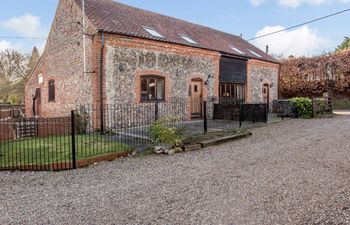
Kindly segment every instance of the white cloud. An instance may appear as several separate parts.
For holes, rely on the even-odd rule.
[[[264,3],[266,1],[264,0],[250,0],[250,3],[255,7],[256,7]]]
[[[275,0],[279,5],[287,7],[296,8],[304,4],[315,5],[329,4],[350,3],[350,0]],[[255,7],[267,2],[267,0],[250,0],[250,3]]]
[[[0,40],[0,51],[5,51],[3,50],[10,49],[21,50],[21,45],[19,44],[12,44],[11,42],[4,40]]]
[[[14,17],[4,21],[0,22],[0,27],[12,30],[16,32],[18,34],[22,35],[26,37],[39,37],[43,34],[40,21],[40,18],[27,13],[27,14],[18,17]]]
[[[265,49],[266,45],[269,45],[270,49],[270,53],[277,55],[290,56],[288,55],[300,56],[307,55],[321,50],[330,47],[330,45],[327,39],[317,34],[317,30],[311,30],[307,25],[298,29],[290,31],[284,31],[280,33],[262,38],[254,40],[252,43],[261,49]],[[285,29],[284,27],[280,26],[266,26],[261,30],[256,33],[256,37],[264,35],[269,33],[274,32]]]
[[[296,8],[302,5],[302,4],[319,5],[327,3],[331,3],[333,1],[331,0],[278,0],[278,4],[282,5],[283,6],[289,7]]]

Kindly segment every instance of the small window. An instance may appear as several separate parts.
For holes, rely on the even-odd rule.
[[[192,44],[196,44],[197,46],[198,43],[188,36],[187,35],[179,34],[179,36],[189,43]]]
[[[141,101],[160,101],[165,100],[165,79],[161,77],[153,76],[142,76],[141,79]]]
[[[220,83],[219,89],[220,97],[220,101],[223,102],[231,102],[229,103],[245,101],[245,84],[231,83]]]
[[[256,52],[252,50],[248,50],[248,51],[257,57],[261,58],[262,56],[257,53]]]
[[[41,74],[40,73],[37,77],[37,84],[42,84],[43,82],[43,75]]]
[[[144,31],[145,30],[150,34],[155,37],[160,38],[164,38],[164,36],[162,35],[157,31],[153,28],[147,27],[143,27]]]
[[[49,85],[48,90],[49,91],[48,94],[49,94],[48,98],[49,102],[54,102],[55,100],[55,82],[54,80],[50,80],[48,84]]]
[[[230,45],[228,46],[237,53],[240,54],[244,55],[245,53],[234,46]]]

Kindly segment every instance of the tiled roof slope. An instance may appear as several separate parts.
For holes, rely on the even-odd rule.
[[[228,54],[258,59],[278,63],[278,61],[240,37],[213,29],[174,18],[147,11],[109,0],[85,0],[85,12],[87,16],[96,28],[104,30],[106,32],[151,39],[161,40],[167,42],[181,44],[217,51]],[[142,28],[149,27],[153,28],[166,38],[155,38]],[[195,45],[189,43],[179,36],[179,34],[185,34],[195,41],[199,44]],[[230,45],[237,48],[245,54],[243,55],[239,54],[229,47]],[[74,0],[81,8],[83,0]],[[254,55],[248,50],[252,50],[260,55],[261,58]]]

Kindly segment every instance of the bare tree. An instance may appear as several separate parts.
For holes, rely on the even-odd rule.
[[[6,50],[0,53],[0,102],[8,102],[12,99],[9,98],[16,88],[16,85],[27,77],[28,59],[28,55],[19,52],[14,50]]]

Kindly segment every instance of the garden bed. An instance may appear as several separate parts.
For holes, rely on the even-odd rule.
[[[184,146],[189,146],[204,143],[211,141],[218,140],[223,140],[227,138],[230,138],[228,139],[235,137],[239,138],[240,137],[244,137],[251,134],[249,131],[241,129],[237,129],[233,130],[230,130],[222,132],[215,132],[204,134],[193,136],[189,137],[184,140]]]

